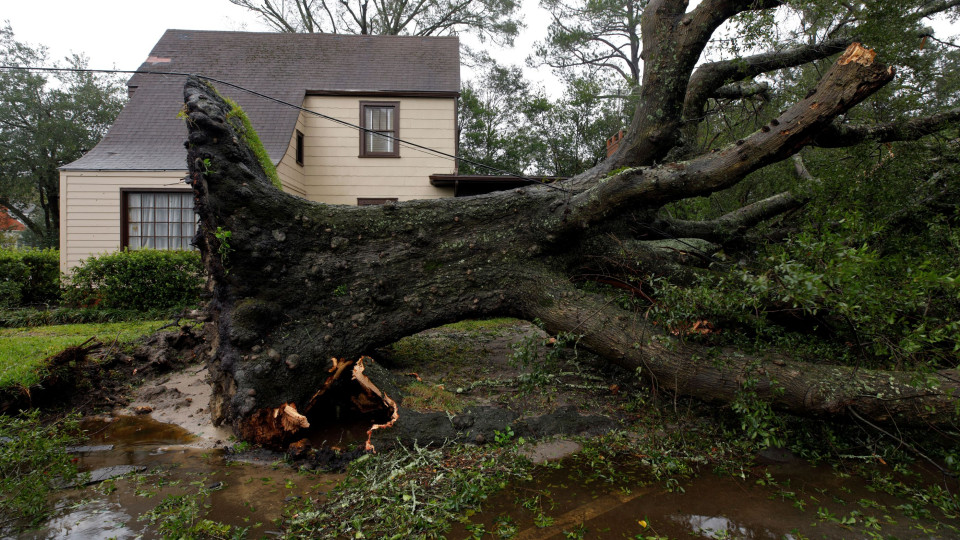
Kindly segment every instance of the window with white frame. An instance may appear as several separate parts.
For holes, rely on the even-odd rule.
[[[195,249],[191,244],[197,228],[197,217],[194,211],[193,195],[192,191],[176,190],[122,190],[121,232],[121,246],[133,250],[146,248],[157,249]]]

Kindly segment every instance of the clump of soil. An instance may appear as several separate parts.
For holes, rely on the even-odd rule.
[[[28,388],[16,387],[5,389],[0,397],[0,413],[28,408],[40,408],[55,412],[59,409],[72,410],[88,415],[126,405],[133,384],[146,378],[177,369],[197,360],[203,353],[203,340],[192,326],[184,326],[174,331],[154,333],[133,344],[121,348],[115,344],[108,346],[92,339],[77,347],[70,347],[46,360],[49,374],[38,383]]]
[[[379,450],[396,443],[439,444],[451,440],[480,444],[502,441],[515,436],[531,439],[562,435],[595,435],[605,433],[619,426],[613,418],[630,417],[623,412],[629,404],[628,390],[637,385],[636,376],[600,362],[596,356],[577,348],[575,340],[558,341],[530,323],[507,319],[456,324],[430,330],[407,338],[378,352],[379,359],[393,374],[401,394],[399,419],[392,428],[374,432],[373,443]]]
[[[576,342],[559,343],[534,325],[521,321],[507,319],[462,323],[422,332],[376,352],[377,361],[386,368],[389,392],[399,405],[399,418],[392,427],[375,430],[369,440],[378,451],[396,444],[438,445],[453,440],[475,444],[500,443],[515,436],[533,439],[562,435],[597,435],[618,427],[618,419],[630,418],[623,410],[629,405],[629,389],[637,384],[635,376],[612,369],[592,355],[576,348]],[[116,414],[149,414],[156,420],[181,426],[198,436],[192,447],[219,447],[232,438],[229,429],[213,427],[208,408],[211,390],[206,369],[199,361],[205,352],[203,336],[188,326],[174,332],[156,333],[130,350],[101,353],[97,372],[88,377],[92,391],[80,393],[85,401],[79,404],[76,395],[70,404],[86,412],[110,410]],[[324,435],[291,443],[288,454],[298,465],[336,471],[363,453],[369,427],[341,426],[344,433],[358,431],[346,439],[334,432],[339,426],[319,426]]]

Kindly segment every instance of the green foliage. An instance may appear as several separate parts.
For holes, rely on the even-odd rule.
[[[320,537],[383,538],[388,539],[440,537],[456,516],[476,507],[492,493],[504,487],[508,478],[520,476],[527,465],[506,450],[493,451],[474,447],[457,447],[432,450],[416,447],[400,448],[383,453],[367,455],[351,463],[346,477],[322,504],[306,503],[289,510],[290,517],[285,522],[286,538]]]
[[[464,158],[502,171],[537,176],[572,176],[598,163],[606,154],[606,139],[617,132],[624,124],[619,112],[600,96],[607,91],[606,85],[592,77],[568,78],[564,96],[552,102],[542,90],[532,88],[520,69],[504,67],[489,59],[484,59],[482,76],[475,82],[465,84],[462,90],[459,114],[461,130],[460,139],[460,153]],[[461,161],[460,174],[503,174],[490,169]]]
[[[36,526],[42,522],[48,514],[51,506],[50,493],[62,485],[72,483],[78,476],[77,466],[66,451],[66,446],[77,443],[80,435],[78,415],[68,416],[56,422],[44,425],[39,418],[39,411],[31,411],[16,415],[0,415],[0,532],[9,533]]]
[[[59,72],[52,74],[12,69],[0,70],[0,179],[0,206],[23,210],[21,217],[38,245],[51,248],[57,245],[59,222],[59,167],[77,159],[85,152],[94,147],[112,123],[125,101],[125,89],[121,77],[83,72]],[[7,66],[63,66],[49,59],[46,49],[17,41],[9,24],[0,29],[0,64]],[[74,54],[63,67],[86,68],[87,59]]]
[[[282,189],[282,184],[274,164],[256,132],[249,118],[239,105],[234,101],[229,98],[221,96],[232,107],[227,116],[227,120],[236,119],[240,125],[238,126],[234,124],[234,127],[243,138],[244,141],[255,155],[263,171],[272,184],[278,189]],[[209,163],[204,162],[205,167],[209,170]]]
[[[76,306],[100,306],[112,309],[128,309],[141,310],[181,308],[196,305],[199,301],[199,293],[204,277],[199,253],[194,251],[156,250],[144,249],[133,251],[123,251],[86,259],[75,269],[64,292],[66,303]]]
[[[528,63],[549,66],[567,74],[594,74],[599,71],[622,78],[629,88],[639,86],[642,66],[640,55],[640,24],[642,11],[647,7],[647,0],[625,2],[614,0],[592,0],[588,1],[568,0],[541,0],[541,6],[553,15],[546,40],[535,44],[534,54],[528,57]]]
[[[25,305],[33,305],[58,302],[60,295],[59,251],[51,249],[35,250],[0,249],[0,307],[11,307]]]
[[[46,373],[46,366],[44,360],[68,347],[79,345],[91,337],[96,337],[105,342],[128,343],[157,330],[166,321],[145,321],[118,323],[62,325],[31,328],[0,329],[0,388],[16,384],[27,387],[40,381]]]
[[[146,311],[127,309],[114,309],[95,307],[80,308],[59,306],[48,309],[25,308],[11,309],[0,309],[0,328],[37,327],[41,326],[132,321],[149,321],[173,317],[175,310],[168,309],[155,309]]]
[[[577,356],[576,345],[580,337],[570,333],[562,332],[555,337],[542,338],[536,335],[532,335],[511,345],[513,352],[510,361],[511,365],[520,368],[525,372],[516,377],[522,391],[527,392],[537,391],[555,384],[557,368],[566,351],[568,345],[573,345],[573,357]],[[535,320],[534,324],[540,324],[540,320]]]
[[[742,432],[748,439],[756,443],[759,448],[776,447],[781,447],[785,445],[784,422],[773,410],[769,403],[759,398],[755,390],[757,380],[749,379],[742,384],[735,400],[731,403],[730,407],[740,418]]]
[[[225,524],[201,517],[210,507],[210,490],[200,486],[196,494],[168,495],[154,508],[139,517],[139,521],[146,521],[155,526],[163,539],[172,540],[203,538],[239,540],[245,538],[248,529]]]
[[[862,235],[864,223],[854,215],[832,229],[801,232],[783,244],[768,246],[753,268],[734,268],[702,277],[696,285],[687,288],[658,282],[661,302],[652,312],[671,329],[691,321],[706,319],[729,331],[731,339],[773,340],[784,345],[812,328],[820,330],[820,338],[807,338],[808,346],[798,352],[811,356],[832,354],[833,359],[868,360],[871,366],[951,366],[960,348],[960,275],[953,263],[960,254],[960,231],[948,226],[944,233],[950,249],[883,255],[863,242],[851,244],[850,239]]]
[[[215,237],[218,241],[217,251],[220,256],[222,265],[226,273],[229,273],[228,266],[229,256],[233,249],[229,242],[232,235],[232,231],[225,230],[218,226],[214,234]]]

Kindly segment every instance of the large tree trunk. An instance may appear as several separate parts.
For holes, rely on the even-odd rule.
[[[749,358],[731,351],[712,354],[683,342],[602,297],[572,287],[568,275],[585,260],[630,243],[626,238],[609,241],[617,220],[629,212],[632,219],[654,223],[663,204],[687,197],[702,195],[733,185],[750,172],[796,153],[836,117],[891,80],[892,70],[873,62],[873,53],[854,44],[808,96],[753,135],[725,149],[681,163],[649,166],[676,142],[637,132],[658,130],[682,117],[683,88],[670,90],[671,116],[635,122],[628,144],[613,161],[632,166],[612,172],[609,163],[567,182],[466,198],[413,201],[366,207],[337,206],[310,202],[279,191],[265,178],[224,102],[209,84],[192,78],[184,88],[189,130],[188,163],[202,226],[197,239],[209,274],[212,298],[209,304],[216,332],[210,364],[216,394],[211,408],[215,421],[229,423],[241,437],[272,444],[309,424],[303,414],[323,416],[333,387],[358,383],[354,407],[387,408],[386,425],[398,410],[361,355],[419,331],[466,318],[501,315],[543,320],[550,331],[583,335],[583,342],[612,362],[631,368],[642,367],[665,387],[703,399],[730,401],[746,379],[755,380],[757,394],[790,411],[837,415],[851,408],[866,418],[914,423],[944,421],[956,406],[957,373],[944,372],[934,387],[914,388],[907,373],[877,372],[823,364],[806,365],[775,355]],[[794,206],[778,199],[732,215],[724,226],[746,225]],[[682,271],[681,265],[654,248],[632,242],[635,258],[662,272]],[[674,224],[711,229],[710,224]]]

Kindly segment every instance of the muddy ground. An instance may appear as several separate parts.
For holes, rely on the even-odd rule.
[[[530,323],[506,319],[482,322],[468,322],[426,331],[374,352],[374,359],[389,371],[402,411],[395,427],[376,431],[374,442],[382,450],[397,442],[439,445],[447,439],[479,444],[496,442],[497,437],[524,437],[530,440],[555,436],[596,435],[608,432],[632,418],[627,409],[636,377],[605,365],[594,356],[576,347],[576,342],[558,342]],[[112,415],[148,414],[158,421],[177,425],[198,436],[192,445],[200,449],[222,446],[233,438],[228,428],[212,426],[207,408],[210,396],[206,367],[193,360],[200,357],[199,337],[190,332],[190,337],[159,336],[136,354],[142,366],[132,375],[136,384],[127,394],[109,398],[122,406],[112,406]],[[362,440],[371,424],[381,416],[320,407],[308,415],[313,429],[297,436],[297,442],[307,438],[309,448],[346,449]],[[294,449],[298,457],[306,457],[303,442]],[[557,448],[574,449],[573,443],[560,443]]]
[[[783,448],[761,450],[736,432],[736,426],[697,402],[658,395],[636,374],[612,368],[570,341],[556,340],[529,323],[507,319],[463,322],[423,332],[371,353],[379,365],[388,371],[391,391],[401,407],[396,426],[376,431],[372,441],[382,454],[399,440],[407,447],[459,443],[527,457],[539,465],[482,504],[483,511],[463,513],[446,538],[792,538],[899,537],[952,538],[960,531],[960,519],[950,506],[950,494],[935,486],[956,483],[917,461],[888,463],[867,448],[834,448],[834,467],[814,465]],[[85,470],[122,463],[142,471],[94,494],[88,490],[66,493],[48,527],[25,535],[30,538],[158,538],[157,525],[142,522],[165,494],[181,493],[194,484],[212,501],[207,518],[248,529],[248,537],[281,534],[280,513],[299,500],[322,504],[349,461],[364,455],[369,426],[383,416],[322,407],[308,414],[312,427],[288,448],[259,449],[234,440],[229,430],[212,426],[207,408],[211,390],[203,363],[204,339],[195,327],[156,335],[134,348],[105,353],[67,405],[87,413],[92,445],[112,445],[110,452],[80,454]],[[405,496],[388,510],[395,515],[407,504]],[[113,527],[102,527],[102,516],[111,516]]]

